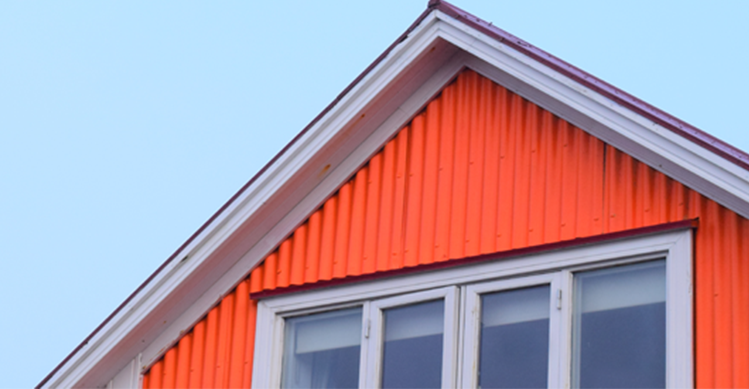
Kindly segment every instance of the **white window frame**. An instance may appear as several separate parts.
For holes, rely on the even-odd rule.
[[[666,264],[666,388],[693,388],[693,326],[692,229],[681,229],[584,245],[493,261],[489,261],[408,275],[392,277],[342,286],[269,297],[260,300],[258,304],[252,387],[257,388],[279,388],[280,382],[285,317],[357,306],[363,306],[362,344],[360,378],[360,387],[372,387],[377,382],[370,377],[373,364],[368,361],[380,355],[367,348],[373,346],[368,333],[374,301],[387,298],[412,298],[403,296],[415,292],[442,293],[446,290],[460,288],[460,298],[452,299],[462,307],[450,319],[447,314],[448,306],[446,298],[446,320],[452,320],[458,328],[458,340],[448,365],[454,366],[449,373],[443,372],[443,387],[452,387],[452,383],[459,382],[464,387],[476,387],[472,374],[460,374],[471,370],[464,367],[474,351],[475,327],[470,334],[466,320],[469,296],[484,292],[479,288],[512,288],[513,283],[518,286],[551,282],[553,295],[558,290],[572,290],[572,272],[665,258]],[[571,366],[571,337],[572,293],[562,293],[558,315],[560,339],[550,337],[550,386],[560,383],[559,387],[569,387]],[[545,276],[550,282],[540,282]]]
[[[557,388],[564,387],[559,380],[559,364],[553,362],[562,358],[559,335],[559,330],[562,319],[561,311],[557,307],[556,301],[561,285],[561,275],[559,271],[532,276],[515,278],[467,285],[463,294],[465,316],[462,335],[463,343],[461,378],[461,388],[478,388],[479,353],[480,349],[481,299],[482,294],[546,285],[550,285],[549,314],[549,360],[547,384],[551,388]]]
[[[367,360],[373,362],[360,368],[360,376],[366,376],[365,384],[361,387],[372,388],[381,387],[380,382],[382,375],[382,360],[384,329],[384,319],[383,310],[396,307],[437,300],[444,300],[443,353],[441,382],[443,388],[454,388],[456,380],[458,323],[458,303],[457,298],[458,288],[453,286],[443,288],[407,294],[374,301],[370,305],[369,321],[364,323],[371,323],[371,327]]]

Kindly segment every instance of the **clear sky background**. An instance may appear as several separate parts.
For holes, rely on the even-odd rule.
[[[39,382],[204,222],[413,22],[426,7],[427,0],[412,1],[264,2],[123,1],[119,2],[0,2],[0,284],[0,387],[32,387]],[[749,2],[570,2],[454,0],[456,5],[741,149],[749,151],[749,125],[746,118],[749,101]]]

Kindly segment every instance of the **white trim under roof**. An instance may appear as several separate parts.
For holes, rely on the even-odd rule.
[[[348,179],[465,67],[469,67],[501,84],[597,137],[670,176],[745,217],[749,217],[749,172],[702,147],[621,106],[533,59],[439,11],[433,11],[326,114],[298,139],[211,223],[146,285],[74,355],[42,387],[102,386],[141,352],[144,368],[153,363],[227,293],[242,280],[284,239]]]

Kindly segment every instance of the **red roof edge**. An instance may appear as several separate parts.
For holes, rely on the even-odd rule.
[[[558,250],[589,245],[654,234],[684,229],[697,229],[699,224],[698,218],[685,220],[597,235],[532,246],[469,257],[460,258],[439,262],[377,272],[322,281],[318,281],[314,283],[296,285],[250,293],[250,298],[256,300],[270,297],[357,283],[411,274],[501,260],[522,256],[545,253]]]
[[[46,383],[110,321],[142,290],[186,247],[192,242],[225,210],[267,170],[294,144],[324,116],[330,111],[365,77],[381,62],[385,59],[394,48],[408,37],[411,32],[421,23],[432,10],[434,1],[430,0],[428,7],[409,27],[406,31],[402,34],[354,80],[321,112],[279,152],[244,185],[217,211],[202,225],[132,293],[98,326],[34,388],[39,389]]]
[[[645,102],[546,52],[499,28],[449,3],[439,0],[431,0],[428,5],[483,33],[492,37],[576,81],[623,106],[657,123],[667,129],[719,155],[744,169],[749,170],[749,154]]]

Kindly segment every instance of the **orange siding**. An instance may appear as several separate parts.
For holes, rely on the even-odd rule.
[[[251,370],[254,347],[256,302],[249,300],[250,279],[239,284],[236,289],[226,296],[219,305],[215,308],[173,347],[165,355],[163,359],[152,366],[150,370],[144,377],[143,388],[234,388],[249,387],[251,380]]]
[[[696,370],[698,387],[749,387],[749,242],[748,221],[472,71],[465,71],[387,144],[263,262],[248,278],[144,375],[144,388],[178,386],[250,386],[256,305],[246,297],[251,292],[411,266],[699,217],[695,246]]]

